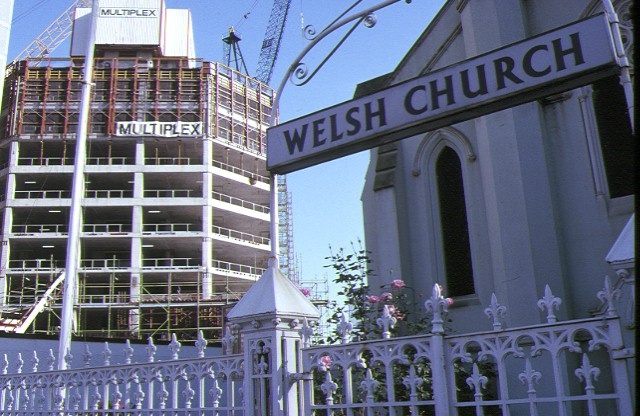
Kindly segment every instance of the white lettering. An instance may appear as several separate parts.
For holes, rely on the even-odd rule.
[[[155,137],[199,137],[203,135],[202,122],[147,122],[130,121],[126,122],[116,122],[115,136],[123,137],[152,136]]]
[[[150,18],[158,18],[158,9],[126,8],[100,8],[99,13],[99,17],[127,17]]]
[[[391,142],[534,100],[547,95],[584,85],[615,72],[617,63],[611,45],[608,23],[601,14],[484,54],[406,81],[369,95],[345,102],[303,117],[271,127],[267,131],[267,167],[271,172],[282,174]]]

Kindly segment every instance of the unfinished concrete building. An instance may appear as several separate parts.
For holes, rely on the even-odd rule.
[[[265,132],[272,112],[273,89],[222,64],[195,59],[189,10],[166,9],[162,0],[145,0],[144,6],[132,0],[102,0],[95,32],[95,63],[88,132],[75,321],[75,334],[84,337],[163,339],[176,332],[182,340],[194,339],[200,329],[208,339],[221,337],[225,312],[261,276],[270,255],[270,181],[266,166]],[[0,122],[0,233],[2,241],[0,263],[0,324],[5,331],[52,334],[59,330],[63,271],[65,265],[73,169],[84,60],[91,9],[76,9],[70,58],[18,62],[7,72]],[[137,14],[122,12],[135,9]]]

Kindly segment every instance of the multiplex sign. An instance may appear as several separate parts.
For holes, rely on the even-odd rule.
[[[616,72],[616,61],[608,23],[602,14],[592,17],[493,51],[410,80],[361,98],[345,102],[298,119],[269,128],[267,132],[267,168],[274,173],[287,173],[333,159],[500,110],[583,85]]]
[[[203,135],[202,126],[202,122],[147,122],[129,121],[127,122],[117,122],[115,135],[123,137],[141,136],[164,137],[199,137]]]
[[[158,9],[131,8],[100,8],[99,15],[101,17],[135,17],[150,18],[154,18],[158,17]]]

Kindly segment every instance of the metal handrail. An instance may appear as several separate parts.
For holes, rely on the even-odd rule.
[[[212,192],[212,198],[223,202],[238,206],[255,211],[267,214],[270,212],[270,208],[267,206],[255,203],[249,201],[243,200],[239,198],[224,194],[216,192]]]

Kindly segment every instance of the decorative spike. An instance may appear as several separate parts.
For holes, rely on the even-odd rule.
[[[236,342],[236,338],[232,333],[230,325],[226,326],[225,334],[221,341],[224,349],[224,353],[227,354],[231,354],[233,351],[233,346]]]
[[[614,304],[614,301],[619,299],[621,295],[620,289],[614,288],[612,284],[608,275],[604,278],[604,288],[597,292],[597,297],[605,306],[605,316],[610,317],[617,317],[617,311]]]
[[[207,341],[204,337],[203,332],[201,329],[198,333],[198,335],[197,339],[195,343],[195,346],[197,350],[197,354],[198,358],[204,358],[205,355],[204,352],[207,347],[208,342]]]
[[[131,347],[129,338],[128,340],[127,338],[125,341],[125,346],[123,350],[124,359],[124,363],[127,364],[131,364],[133,355],[135,350]]]
[[[108,342],[105,342],[103,352],[102,350],[103,362],[105,366],[109,366],[112,353],[112,351],[110,350]]]
[[[148,362],[154,362],[155,360],[155,356],[157,349],[158,348],[154,345],[153,338],[150,336],[148,339],[148,344],[146,348],[147,358]]]
[[[469,387],[475,391],[474,396],[478,399],[482,400],[482,394],[481,389],[485,387],[488,382],[488,378],[480,374],[479,369],[476,362],[475,364],[474,362],[473,367],[472,375],[466,379],[466,382]]]
[[[493,331],[499,331],[503,330],[503,326],[501,320],[500,322],[500,317],[505,317],[507,310],[506,306],[499,304],[496,297],[495,293],[492,293],[490,306],[484,310],[485,314],[490,318],[488,319],[493,319]]]
[[[24,363],[22,359],[21,353],[19,351],[18,356],[16,363],[16,371],[14,371],[18,374],[22,373],[22,368]]]
[[[133,399],[133,404],[135,409],[142,409],[143,402],[145,397],[145,394],[140,385],[138,385],[138,389],[134,392]]]
[[[181,347],[181,343],[178,340],[174,332],[171,336],[171,341],[168,347],[172,354],[172,359],[176,360],[179,359],[179,352]]]
[[[214,377],[211,389],[209,391],[209,395],[211,396],[214,409],[219,405],[220,398],[222,397],[223,390],[218,386],[218,382]]]
[[[360,384],[360,385],[366,393],[366,403],[373,403],[374,399],[374,393],[376,389],[380,383],[373,378],[371,368],[366,368],[366,374],[365,378]]]
[[[69,347],[67,350],[67,352],[64,357],[65,365],[66,365],[66,369],[72,369],[73,360],[73,356]]]
[[[332,381],[331,373],[328,370],[325,374],[325,381],[320,385],[321,391],[325,394],[326,398],[325,401],[327,405],[331,406],[333,403],[333,394],[337,391],[338,387],[336,383]]]
[[[187,408],[191,408],[193,399],[195,396],[195,391],[192,389],[190,381],[187,381],[187,384],[185,388],[182,392],[182,396],[184,397],[185,401],[185,407]]]
[[[382,317],[376,320],[377,325],[383,330],[382,335],[382,339],[389,339],[391,335],[390,330],[396,325],[397,319],[393,316],[390,309],[394,307],[390,305],[384,305],[382,312]]]
[[[409,375],[403,378],[402,382],[406,387],[410,389],[410,393],[411,401],[415,401],[417,398],[417,389],[424,383],[424,379],[422,377],[418,377],[416,373],[415,367],[412,363],[409,367]]]
[[[440,285],[436,283],[433,287],[431,298],[426,300],[424,304],[427,314],[433,314],[432,323],[432,328],[431,332],[435,334],[444,334],[444,316],[448,311],[448,307],[450,303],[450,299],[445,299],[442,295],[441,290],[442,290]]]
[[[100,409],[101,401],[102,401],[102,397],[100,393],[99,387],[96,385],[94,388],[94,392],[95,393],[91,394],[90,399],[93,405],[93,409],[98,410]]]
[[[93,355],[91,352],[88,344],[85,344],[85,350],[83,354],[83,359],[85,367],[90,367],[91,365],[91,360],[93,356]]]
[[[538,306],[542,311],[547,310],[547,323],[557,323],[557,318],[553,312],[554,306],[557,310],[562,302],[560,298],[553,295],[550,288],[548,284],[545,287],[545,292],[543,297],[537,303]]]
[[[37,353],[34,349],[33,354],[33,356],[31,360],[32,368],[32,372],[37,374],[39,362],[40,361],[37,355]]]
[[[53,371],[55,367],[56,358],[54,354],[52,349],[49,349],[49,354],[47,358],[48,371]]]
[[[585,390],[589,393],[595,390],[592,380],[597,380],[601,370],[597,367],[592,366],[588,357],[587,354],[582,354],[582,365],[574,371],[575,375],[582,381],[585,380]]]
[[[342,312],[340,322],[337,326],[337,331],[340,335],[342,344],[347,344],[349,341],[349,337],[353,329],[353,325],[349,322],[348,322],[344,313]]]
[[[304,317],[303,324],[301,328],[299,330],[303,343],[303,348],[306,348],[310,346],[311,338],[312,338],[314,334],[314,330],[313,329],[309,324],[307,317]]]
[[[522,383],[527,385],[528,389],[527,393],[531,395],[536,393],[535,386],[534,388],[534,383],[538,383],[542,376],[540,372],[533,370],[529,357],[525,361],[525,370],[517,376]]]
[[[7,374],[7,370],[9,366],[8,357],[6,353],[3,355],[3,359],[0,363],[0,373],[4,375],[5,374]]]

